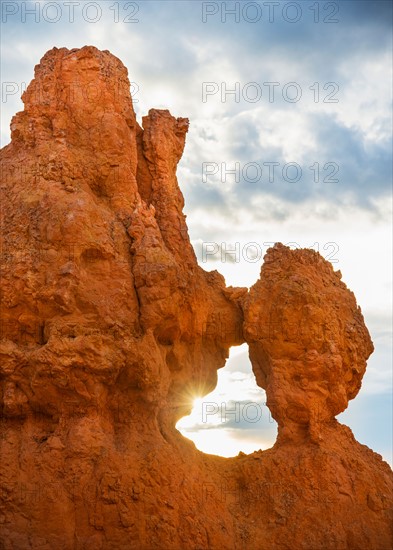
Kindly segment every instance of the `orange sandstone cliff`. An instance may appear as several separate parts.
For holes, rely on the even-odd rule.
[[[334,419],[358,393],[373,345],[354,297],[328,262],[313,250],[291,250],[279,244],[267,252],[259,281],[251,289],[226,287],[222,275],[199,268],[188,235],[176,170],[184,148],[188,119],[172,117],[168,111],[152,109],[139,126],[133,109],[126,68],[109,52],[86,47],[72,50],[54,48],[43,57],[23,98],[25,109],[11,120],[12,142],[1,151],[1,265],[0,428],[0,548],[6,550],[132,550],[287,550],[389,550],[392,546],[392,473],[380,456],[355,440],[350,430]],[[215,387],[218,369],[224,366],[230,347],[247,341],[257,383],[266,390],[268,406],[279,427],[277,443],[271,449],[229,459],[202,454],[174,428],[177,420],[189,412],[195,395],[205,395]]]

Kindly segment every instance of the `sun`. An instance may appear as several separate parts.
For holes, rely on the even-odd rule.
[[[196,409],[196,410],[200,407],[202,406],[203,400],[205,398],[203,398],[199,396],[194,398],[192,404],[193,410]]]

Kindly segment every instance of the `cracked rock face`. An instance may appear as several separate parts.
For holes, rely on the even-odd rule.
[[[86,47],[72,50],[54,48],[43,57],[23,98],[25,109],[11,120],[12,142],[1,151],[1,274],[0,413],[0,547],[9,550],[128,549],[152,550],[276,548],[385,550],[391,546],[392,471],[380,456],[355,441],[350,430],[334,419],[358,393],[372,344],[354,297],[323,257],[309,250],[292,251],[278,244],[267,253],[259,281],[251,289],[226,287],[222,275],[199,268],[188,235],[176,170],[185,145],[188,120],[154,108],[138,125],[131,101],[127,69],[109,52]],[[257,384],[266,389],[269,408],[279,425],[279,436],[274,448],[229,459],[202,454],[176,431],[175,422],[190,411],[194,397],[207,394],[216,386],[217,370],[225,365],[230,346],[248,342]]]

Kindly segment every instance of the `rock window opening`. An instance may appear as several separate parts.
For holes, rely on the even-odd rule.
[[[190,415],[184,417],[178,421],[176,427],[184,436],[193,441],[199,450],[203,452],[227,457],[236,456],[240,452],[248,454],[261,449],[265,450],[274,444],[277,434],[277,424],[272,417],[266,405],[266,395],[264,390],[257,386],[248,355],[248,348],[247,343],[237,347],[232,347],[226,365],[218,371],[218,380],[216,388],[208,395],[195,399],[193,408]]]

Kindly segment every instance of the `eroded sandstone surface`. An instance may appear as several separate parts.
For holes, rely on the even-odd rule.
[[[275,549],[388,550],[392,545],[392,472],[380,456],[356,441],[349,429],[334,419],[358,393],[372,343],[356,300],[329,263],[312,250],[292,251],[279,244],[267,252],[259,281],[251,289],[227,287],[221,274],[200,269],[190,242],[175,170],[184,150],[188,121],[163,110],[151,110],[139,126],[133,110],[126,67],[107,51],[86,47],[73,50],[54,48],[43,57],[23,98],[25,108],[11,122],[12,142],[1,151],[1,225],[2,233],[0,385],[1,389],[0,548],[7,550],[135,549],[140,550],[260,550]],[[177,420],[189,412],[195,395],[206,395],[215,387],[218,369],[224,366],[230,347],[247,341],[257,383],[266,390],[269,407],[280,428],[274,448],[228,459],[201,453],[174,428]]]

